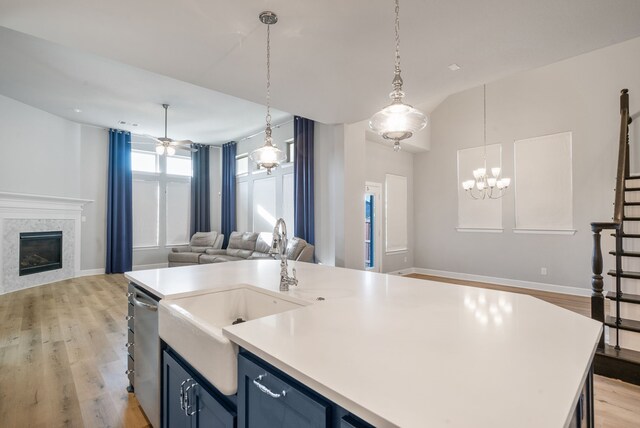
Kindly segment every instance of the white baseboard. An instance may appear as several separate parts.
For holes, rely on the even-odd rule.
[[[392,272],[388,274],[402,275],[415,273],[427,275],[444,277],[454,279],[473,281],[526,289],[551,292],[577,296],[590,297],[592,293],[590,289],[561,285],[543,283],[504,278],[493,277],[463,273],[461,273],[414,267]]]
[[[101,269],[94,269],[82,270],[75,276],[77,277],[81,277],[97,275],[105,274],[105,269],[103,268]]]
[[[168,266],[168,262],[166,263],[147,264],[145,265],[135,265],[132,270],[135,271],[145,270],[154,269],[167,268]]]

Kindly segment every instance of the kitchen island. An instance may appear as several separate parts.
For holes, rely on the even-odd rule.
[[[300,307],[223,328],[222,334],[240,347],[299,382],[316,393],[374,426],[425,427],[563,427],[575,423],[576,408],[590,409],[581,402],[585,384],[589,382],[593,357],[602,328],[600,323],[526,295],[480,289],[382,274],[303,263],[292,263],[297,270],[299,285],[286,292],[279,292],[279,262],[272,260],[254,260],[134,272],[125,275],[132,283],[156,296],[164,309],[183,298],[240,287],[249,287],[300,303]],[[586,404],[591,403],[592,390],[587,388]],[[163,314],[160,310],[160,337],[162,333]]]

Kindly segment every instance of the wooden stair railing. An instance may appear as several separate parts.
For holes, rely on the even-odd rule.
[[[622,292],[622,278],[640,279],[640,272],[622,271],[622,257],[640,257],[640,252],[625,251],[623,247],[624,239],[639,239],[640,233],[625,233],[624,226],[625,221],[640,221],[640,217],[625,216],[625,206],[640,206],[640,202],[626,202],[625,193],[640,191],[640,176],[631,176],[629,164],[629,126],[631,122],[629,111],[629,97],[627,89],[622,89],[620,97],[620,127],[614,209],[613,221],[590,223],[593,235],[591,317],[615,331],[615,347],[605,344],[604,333],[601,337],[596,354],[595,371],[606,376],[614,377],[640,385],[640,352],[620,348],[620,330],[630,331],[640,333],[640,321],[623,319],[620,310],[621,303],[630,304],[640,304],[640,296]],[[601,244],[601,234],[602,230],[612,230],[615,237],[615,251],[609,251],[615,258],[615,269],[607,273],[615,279],[615,292],[604,292],[603,263]],[[615,302],[616,312],[614,317],[606,315],[605,299]],[[635,180],[634,184],[627,187],[627,180]]]

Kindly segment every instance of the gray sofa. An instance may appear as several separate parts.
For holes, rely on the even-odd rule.
[[[269,254],[272,241],[272,233],[237,232],[233,232],[230,236],[228,247],[225,249],[208,248],[203,253],[199,253],[197,259],[193,257],[189,263],[172,264],[170,259],[169,266],[179,266],[197,264],[216,263],[243,260],[266,259],[271,259],[276,258]],[[292,260],[310,262],[314,262],[314,246],[308,243],[303,239],[295,237],[289,240],[287,247],[287,259]]]
[[[224,235],[213,232],[197,232],[192,237],[189,245],[185,247],[178,247],[172,248],[172,252],[168,256],[169,267],[198,264],[200,256],[204,254],[206,250],[220,249],[223,243]]]

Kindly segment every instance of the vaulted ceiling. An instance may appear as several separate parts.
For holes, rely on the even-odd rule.
[[[349,123],[364,119],[386,103],[393,71],[393,4],[392,0],[327,0],[319,1],[265,0],[222,1],[200,0],[121,0],[99,1],[75,0],[3,0],[0,4],[0,25],[84,52],[204,88],[258,103],[264,103],[265,81],[265,26],[258,21],[257,15],[264,9],[274,10],[281,19],[272,29],[272,76],[273,103],[276,108],[327,123]],[[632,38],[640,36],[640,3],[636,0],[483,0],[401,0],[401,51],[407,101],[428,109],[452,93],[523,70],[550,63]],[[144,76],[131,74],[128,78],[145,87]],[[458,63],[463,69],[453,72],[446,67]],[[68,78],[82,80],[81,73]]]

